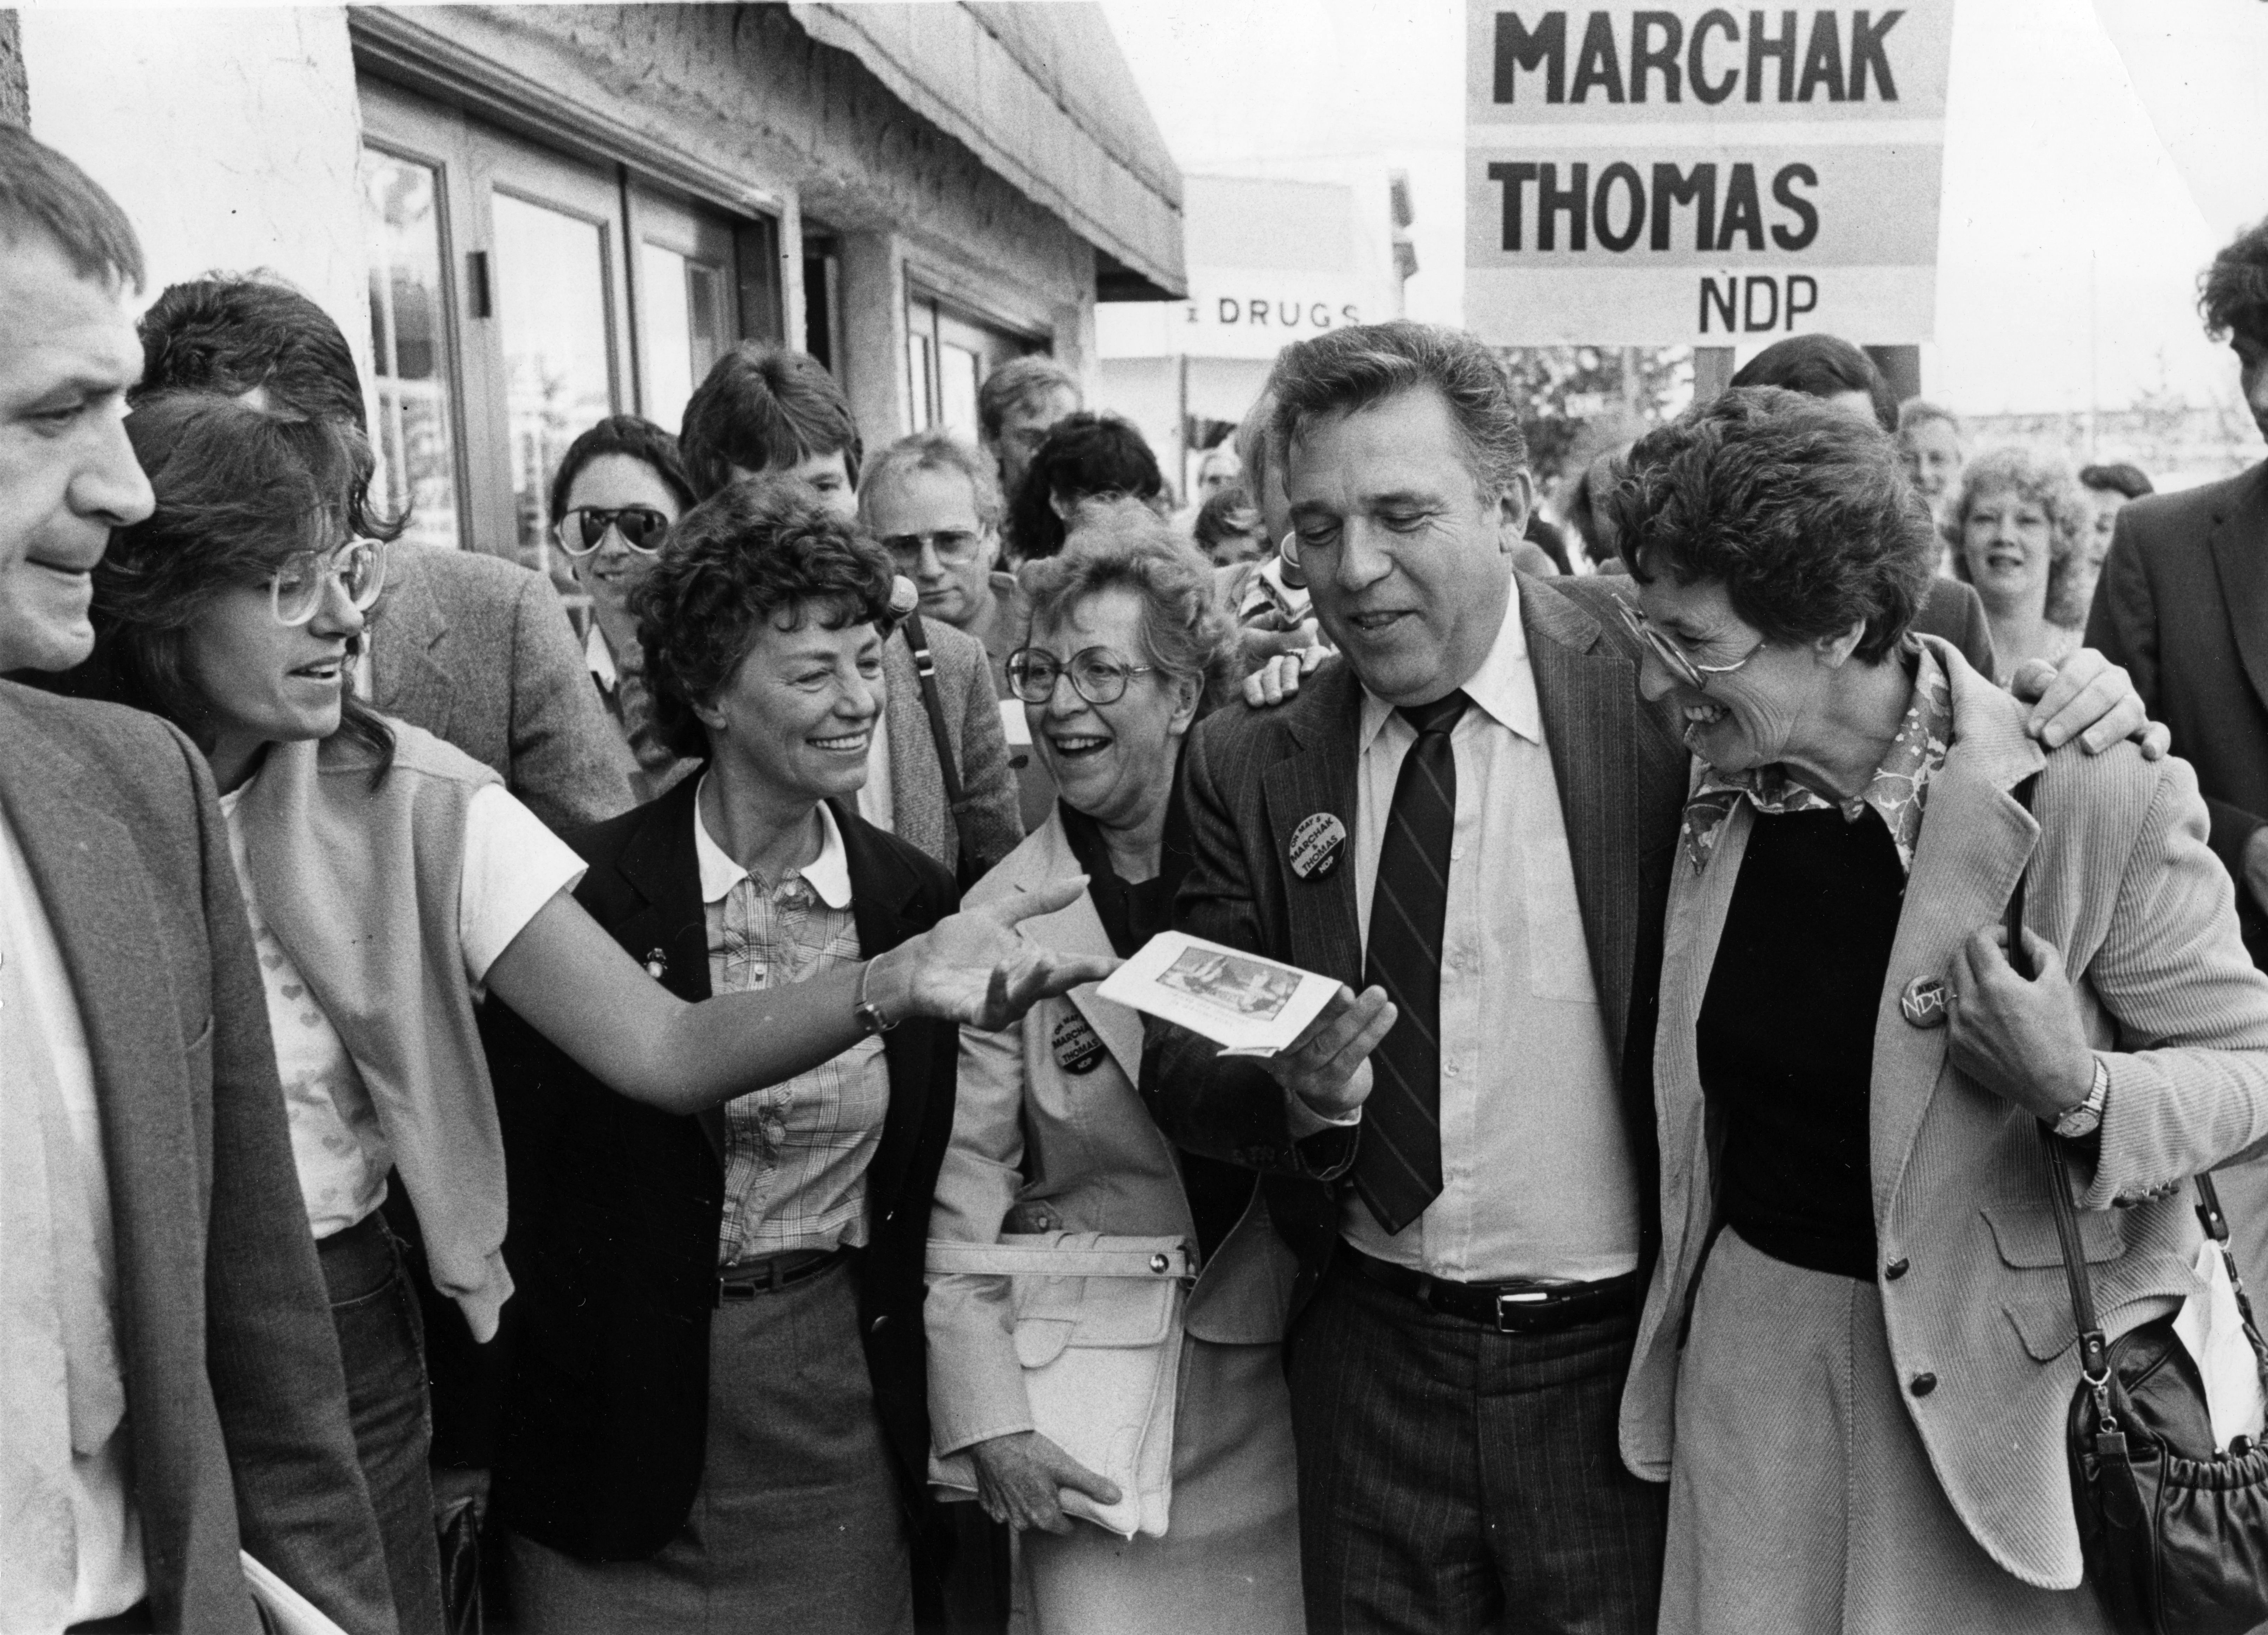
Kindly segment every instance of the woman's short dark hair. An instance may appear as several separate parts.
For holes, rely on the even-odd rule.
[[[1431,388],[1443,397],[1462,442],[1466,463],[1482,492],[1492,498],[1506,490],[1528,467],[1528,447],[1509,375],[1500,356],[1470,334],[1446,327],[1399,320],[1331,330],[1283,349],[1269,380],[1275,401],[1268,457],[1285,459],[1316,421],[1359,410],[1414,389]]]
[[[1880,368],[1856,345],[1828,334],[1807,334],[1789,337],[1770,345],[1732,376],[1731,387],[1776,387],[1823,400],[1855,391],[1867,394],[1876,422],[1885,432],[1896,432],[1900,421],[1897,400]]]
[[[2268,346],[2268,218],[2243,232],[2217,254],[2199,279],[2198,307],[2209,335],[2217,341],[2235,332],[2259,345]]]
[[[1175,678],[1197,681],[1201,699],[1222,703],[1235,690],[1235,624],[1215,594],[1214,569],[1169,524],[1139,504],[1095,504],[1082,510],[1061,552],[1028,568],[1022,577],[1032,630],[1055,624],[1088,598],[1117,587],[1135,594],[1142,608],[1140,660]]]
[[[552,480],[548,495],[548,516],[555,521],[563,515],[575,478],[593,461],[608,455],[623,455],[644,463],[671,492],[681,511],[690,510],[696,503],[675,438],[659,425],[635,415],[615,415],[600,420],[578,436],[569,446]]]
[[[1081,410],[1070,415],[1049,430],[1011,503],[1011,535],[1017,557],[1027,562],[1051,556],[1062,547],[1066,529],[1049,502],[1053,497],[1070,503],[1092,497],[1118,495],[1150,503],[1162,492],[1165,484],[1158,462],[1139,431],[1130,422],[1116,415]]]
[[[703,502],[680,521],[632,597],[658,726],[666,745],[681,757],[706,756],[711,745],[694,707],[712,700],[744,661],[762,625],[793,630],[814,617],[828,630],[870,622],[888,633],[894,571],[886,552],[806,484],[788,479],[737,482]]]
[[[2155,492],[2151,478],[2132,463],[2114,463],[2088,465],[2079,470],[2078,480],[2083,488],[2094,490],[2115,492],[2132,501]]]
[[[1910,487],[1891,438],[1815,398],[1777,387],[1732,389],[1642,437],[1630,450],[1624,475],[1602,505],[1616,531],[1619,551],[1639,584],[1666,571],[1678,583],[1719,582],[1738,616],[1771,641],[1808,644],[1865,624],[1855,654],[1862,662],[1880,663],[1900,645],[1925,600],[1940,550],[1928,511]]]
[[[165,392],[195,391],[237,396],[259,389],[274,412],[300,418],[328,418],[366,431],[364,400],[359,374],[345,335],[319,304],[272,274],[214,273],[167,286],[137,323],[145,366],[135,400]]]
[[[97,657],[114,676],[121,700],[170,718],[208,752],[216,740],[211,706],[188,677],[181,655],[186,630],[223,591],[267,578],[284,558],[298,551],[333,548],[349,535],[375,463],[361,431],[332,420],[284,418],[210,393],[173,393],[145,399],[126,418],[125,430],[153,491],[154,509],[144,520],[115,531],[93,578]],[[341,729],[375,752],[379,777],[391,762],[394,739],[386,722],[348,690]]]
[[[847,475],[855,488],[863,447],[854,417],[840,386],[821,363],[806,353],[750,341],[741,342],[718,358],[686,404],[680,435],[680,453],[696,497],[704,500],[734,481],[733,467],[758,475],[841,451]]]

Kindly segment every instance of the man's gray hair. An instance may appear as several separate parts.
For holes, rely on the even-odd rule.
[[[1006,509],[992,464],[965,443],[944,431],[932,431],[911,434],[896,441],[869,460],[863,473],[858,492],[860,521],[872,532],[873,497],[882,486],[918,470],[946,470],[965,477],[971,486],[978,524],[985,530],[998,529]]]
[[[989,445],[998,441],[1005,417],[1011,409],[1042,399],[1059,390],[1071,394],[1075,408],[1084,407],[1084,396],[1077,377],[1065,365],[1046,354],[1030,354],[1005,362],[985,377],[978,391],[977,407],[981,440]]]
[[[0,243],[15,244],[33,234],[46,239],[59,249],[79,277],[102,280],[140,291],[145,277],[142,248],[129,220],[112,196],[67,156],[32,137],[23,128],[0,121]]]
[[[1431,388],[1441,395],[1456,426],[1468,467],[1484,496],[1501,496],[1528,468],[1528,452],[1509,374],[1498,354],[1469,333],[1444,327],[1400,320],[1329,331],[1284,349],[1269,382],[1277,400],[1271,429],[1274,451],[1287,457],[1315,421],[1359,410],[1414,389]]]

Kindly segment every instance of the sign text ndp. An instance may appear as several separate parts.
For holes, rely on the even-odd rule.
[[[1472,0],[1468,17],[1468,321],[1500,343],[1729,344],[1737,338],[1825,328],[1874,343],[1928,339],[1933,311],[1949,3],[1737,11],[1721,6],[1541,8]]]

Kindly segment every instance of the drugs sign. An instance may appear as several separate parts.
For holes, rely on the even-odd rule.
[[[1468,0],[1467,324],[1501,344],[1729,344],[1826,329],[1879,345],[1931,339],[1951,3],[1759,10],[1693,4],[1555,9]]]

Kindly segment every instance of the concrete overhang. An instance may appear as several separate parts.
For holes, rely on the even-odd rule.
[[[1097,249],[1099,300],[1157,300],[1185,297],[1182,180],[1100,6],[1090,4],[794,4],[789,12],[814,40],[851,55],[915,113],[968,148],[986,167],[1064,221]]]

